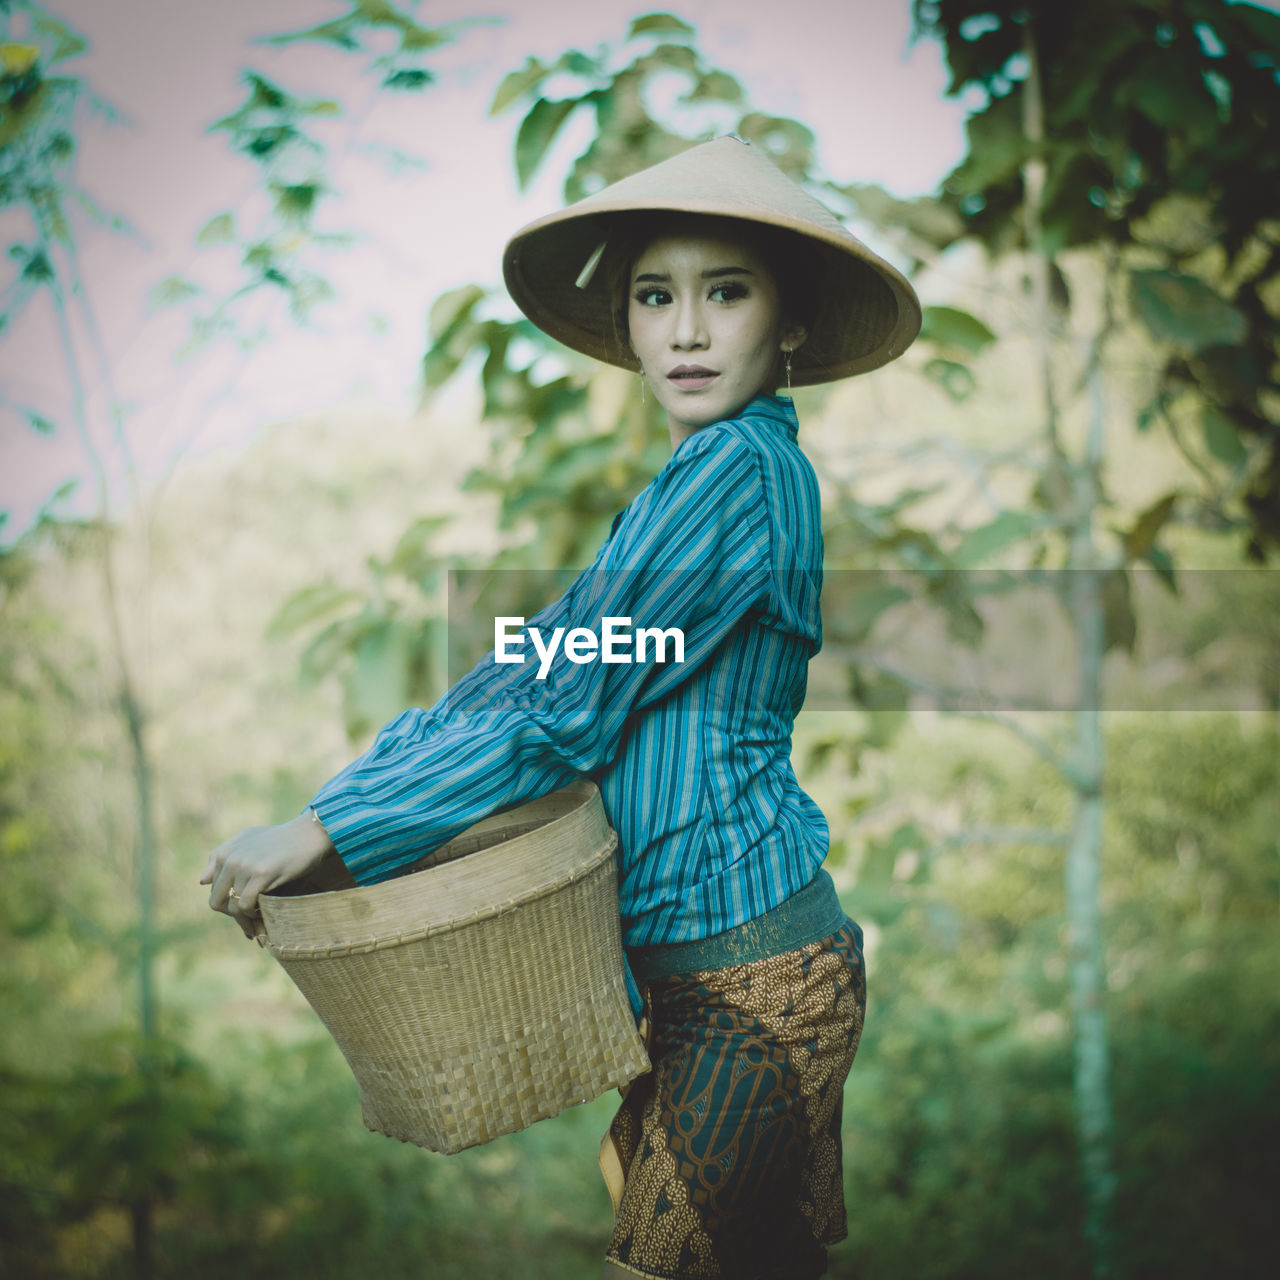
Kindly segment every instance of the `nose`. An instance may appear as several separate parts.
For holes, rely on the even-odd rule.
[[[707,344],[707,334],[703,309],[697,296],[687,294],[676,303],[671,334],[671,344],[673,348],[684,350],[703,349]]]

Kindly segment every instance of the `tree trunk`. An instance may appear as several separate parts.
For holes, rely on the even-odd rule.
[[[106,471],[88,424],[84,386],[62,288],[55,286],[52,294],[72,390],[74,417],[96,476],[98,491],[98,519],[101,535],[100,564],[104,611],[117,665],[117,705],[128,738],[137,807],[134,869],[139,921],[137,962],[139,1046],[138,1069],[151,1081],[157,1017],[154,987],[156,841],[153,802],[153,771],[146,743],[146,715],[134,672],[115,569],[111,509]],[[153,1206],[150,1196],[145,1195],[131,1205],[132,1235],[135,1274],[138,1280],[149,1280],[152,1270]]]
[[[1071,533],[1068,563],[1070,613],[1079,645],[1079,684],[1073,762],[1074,811],[1065,867],[1071,1012],[1073,1020],[1073,1093],[1091,1274],[1100,1279],[1116,1275],[1110,1226],[1116,1181],[1113,1168],[1109,1040],[1105,1008],[1105,975],[1100,906],[1104,754],[1101,719],[1101,676],[1106,637],[1101,573],[1092,533],[1105,421],[1099,336],[1089,365],[1090,426],[1082,464],[1068,467],[1060,444],[1052,372],[1051,261],[1042,244],[1041,217],[1046,163],[1037,153],[1024,168],[1025,227],[1037,314],[1043,411],[1051,459],[1050,493],[1069,511]],[[1024,88],[1024,131],[1033,145],[1045,142],[1042,87],[1035,35],[1028,15],[1023,31],[1028,70]],[[1054,482],[1070,477],[1065,487]]]
[[[135,1280],[150,1280],[153,1272],[152,1239],[153,1241],[152,1207],[149,1199],[131,1204],[131,1224]]]
[[[1094,1277],[1113,1277],[1115,1272],[1110,1223],[1115,1184],[1112,1157],[1113,1134],[1110,1083],[1110,1048],[1105,1006],[1105,973],[1100,910],[1104,753],[1099,701],[1104,635],[1100,571],[1095,564],[1077,562],[1072,569],[1072,611],[1080,648],[1080,705],[1076,713],[1075,771],[1078,778],[1065,872],[1071,1006],[1074,1032],[1073,1092],[1085,1204],[1085,1226]],[[1086,530],[1080,550],[1082,559],[1092,554]]]
[[[138,993],[139,1005],[139,1025],[144,1047],[149,1047],[156,1033],[156,1013],[153,977],[154,963],[155,854],[156,844],[152,794],[152,769],[145,739],[145,716],[127,672],[122,676],[120,698],[122,713],[127,726],[131,748],[137,809],[136,879],[139,915]]]

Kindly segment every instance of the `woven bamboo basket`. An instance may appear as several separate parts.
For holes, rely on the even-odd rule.
[[[358,1082],[364,1123],[371,1130],[449,1154],[523,1128],[626,1083],[650,1068],[625,990],[616,879],[616,836],[607,823],[596,786],[585,780],[477,823],[397,879],[357,888],[337,857],[327,860],[315,873],[260,899],[267,948],[276,956],[335,1039]]]

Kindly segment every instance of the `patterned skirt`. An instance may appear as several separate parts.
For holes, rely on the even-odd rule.
[[[858,1045],[866,1005],[861,929],[849,920],[839,932],[819,942],[753,963],[649,981],[646,993],[654,1070],[631,1085],[601,1147],[601,1166],[615,1203],[615,1229],[607,1256],[606,1275],[671,1280],[718,1277],[735,1280],[810,1280],[826,1270],[826,1248],[847,1235],[841,1160],[841,1094]]]

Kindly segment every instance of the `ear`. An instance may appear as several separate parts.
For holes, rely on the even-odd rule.
[[[807,329],[800,325],[793,325],[784,330],[780,344],[780,349],[785,353],[793,352],[801,346],[807,339]]]

